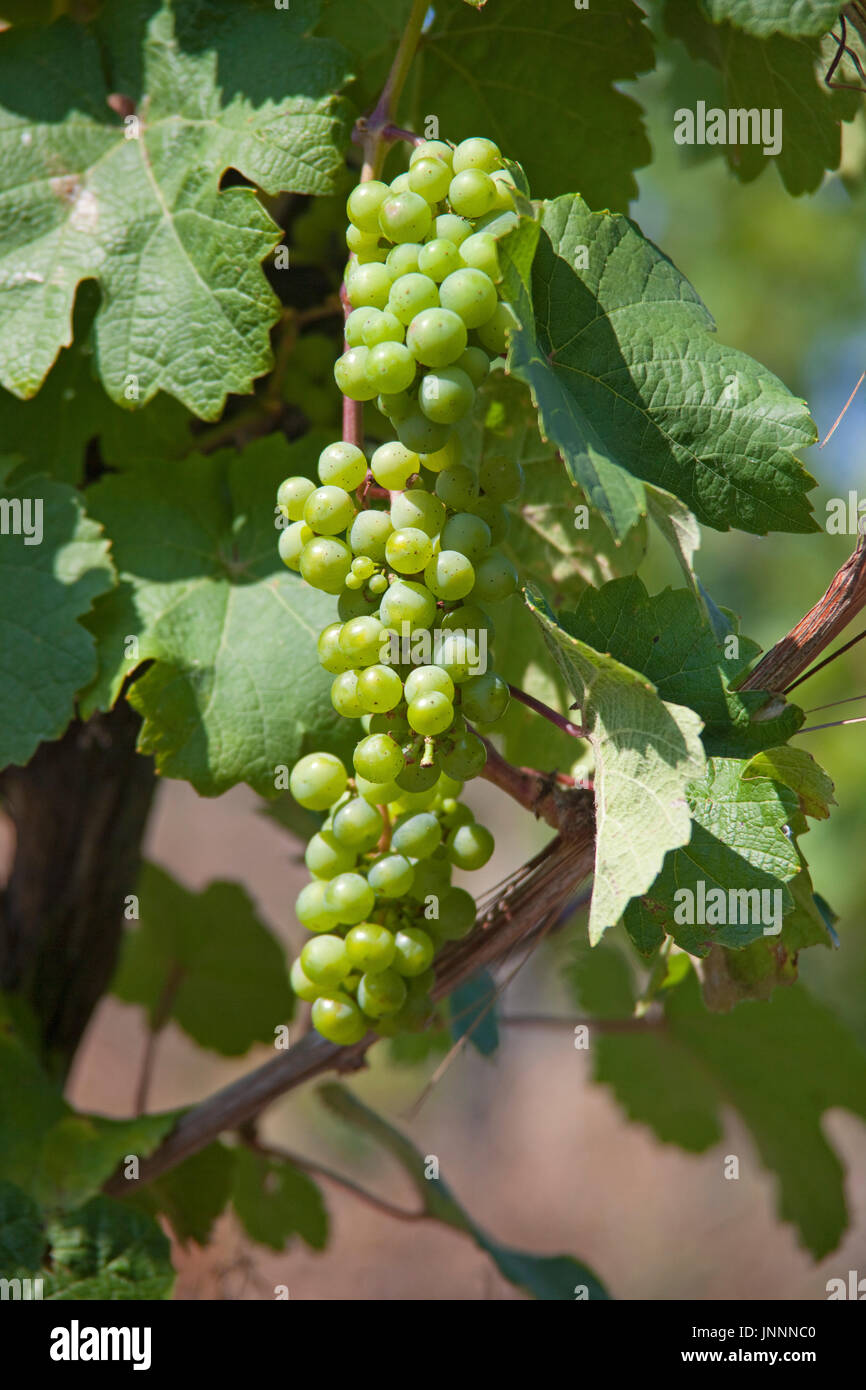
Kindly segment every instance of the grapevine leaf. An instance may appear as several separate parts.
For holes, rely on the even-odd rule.
[[[609,938],[593,948],[583,945],[576,948],[572,959],[563,970],[563,976],[577,1007],[592,1018],[623,1020],[633,1016],[635,1004],[631,971],[624,953],[609,942]]]
[[[200,1045],[230,1056],[242,1054],[255,1042],[273,1042],[275,1026],[290,1019],[293,1005],[282,948],[256,915],[248,895],[238,884],[213,882],[199,895],[188,890],[150,863],[143,868],[138,887],[140,922],[124,938],[120,963],[112,987],[118,998],[146,1007],[151,1028],[159,1028],[172,1019]]]
[[[6,291],[0,319],[0,381],[18,396],[34,395],[63,345],[70,343],[72,312],[78,283],[96,279],[103,294],[93,336],[101,377],[112,400],[148,401],[159,389],[171,393],[204,419],[217,417],[229,392],[245,393],[271,363],[269,332],[280,307],[259,265],[281,234],[250,188],[219,189],[222,173],[233,167],[266,192],[329,193],[342,160],[340,107],[332,94],[346,77],[341,49],[327,41],[306,37],[319,12],[312,0],[297,0],[286,12],[250,6],[239,32],[236,7],[228,0],[109,1],[89,27],[63,18],[46,30],[13,28],[0,36],[0,125],[10,152],[0,190],[5,213],[0,231],[0,279]],[[116,108],[119,97],[140,122],[130,126]],[[33,71],[39,71],[38,101],[33,94]]]
[[[566,717],[571,697],[560,670],[551,663],[543,635],[519,594],[498,605],[496,616],[496,670],[503,678]],[[539,716],[516,699],[512,699],[503,717],[494,728],[503,735],[505,756],[512,762],[545,770],[570,772],[585,750],[585,744],[565,733],[550,721]]]
[[[0,732],[0,767],[27,762],[40,742],[60,737],[73,715],[75,693],[93,677],[97,662],[93,638],[78,621],[116,581],[109,554],[109,545],[98,524],[86,516],[81,496],[74,489],[43,476],[20,477],[17,472],[4,483],[12,461],[0,462],[0,646],[4,656],[0,680],[0,701],[4,712]]]
[[[757,177],[773,161],[787,189],[793,196],[819,189],[827,171],[838,168],[841,155],[841,120],[853,121],[862,103],[856,92],[830,90],[819,76],[823,61],[819,37],[806,37],[788,25],[785,32],[771,32],[769,25],[775,26],[779,5],[773,5],[761,35],[757,25],[748,25],[750,32],[723,21],[714,26],[693,0],[665,0],[664,24],[668,34],[683,41],[693,62],[702,58],[719,69],[722,79],[722,108],[727,129],[729,110],[778,113],[780,144],[775,154],[763,152],[773,148],[771,137],[722,144],[728,166],[745,183]],[[737,0],[720,0],[717,19],[724,20],[723,9],[737,4]],[[830,27],[824,23],[818,33]]]
[[[836,1248],[848,1222],[843,1186],[844,1168],[822,1132],[823,1114],[833,1107],[842,1107],[866,1119],[866,1056],[842,1023],[798,984],[776,992],[768,1002],[743,1002],[730,1014],[711,1013],[703,1006],[695,974],[666,994],[664,1029],[644,1035],[603,1035],[594,1043],[595,1079],[610,1086],[630,1118],[650,1126],[659,1138],[695,1152],[705,1151],[721,1137],[720,1110],[733,1105],[749,1129],[761,1159],[778,1180],[780,1218],[796,1225],[802,1243],[818,1260]]]
[[[702,523],[724,531],[733,526],[760,534],[773,530],[806,532],[818,529],[805,494],[815,483],[792,452],[814,442],[817,433],[803,402],[793,397],[776,377],[745,354],[717,343],[712,319],[688,282],[631,221],[621,216],[591,212],[580,196],[564,196],[542,206],[539,223],[527,218],[501,243],[507,295],[520,321],[511,334],[509,369],[530,385],[544,435],[559,448],[568,469],[619,539],[647,512],[641,478],[676,495]]]
[[[478,1247],[488,1253],[504,1278],[537,1299],[557,1301],[574,1300],[578,1288],[587,1290],[582,1296],[594,1300],[609,1298],[607,1292],[592,1272],[570,1256],[538,1256],[511,1249],[495,1242],[475,1224],[456,1200],[441,1177],[427,1178],[428,1162],[408,1139],[341,1085],[331,1082],[319,1088],[318,1094],[327,1107],[341,1118],[367,1135],[394,1157],[409,1177],[419,1197],[423,1214],[470,1236]]]
[[[236,1151],[235,1174],[232,1199],[235,1210],[250,1238],[275,1250],[282,1251],[293,1236],[298,1235],[314,1250],[325,1249],[328,1237],[328,1216],[318,1187],[305,1173],[288,1161],[274,1161],[242,1148]]]
[[[95,1197],[79,1210],[54,1219],[48,1224],[47,1233],[51,1246],[51,1268],[44,1281],[44,1299],[49,1300],[143,1300],[168,1298],[172,1290],[174,1275],[170,1260],[170,1243],[152,1216],[105,1197]]]
[[[595,756],[596,840],[594,886],[589,919],[590,942],[598,942],[605,930],[618,921],[630,899],[644,892],[656,878],[667,851],[689,843],[691,825],[686,788],[704,770],[704,755],[700,740],[701,720],[691,709],[662,700],[650,680],[571,634],[557,620],[540,597],[527,591],[527,606],[541,626],[550,649],[573,692]]]
[[[832,781],[809,753],[802,749],[783,746],[767,749],[755,755],[748,763],[742,774],[744,780],[759,777],[770,778],[791,788],[798,794],[803,812],[819,820],[829,817],[831,805],[836,804],[833,794],[834,789]]]
[[[468,1040],[482,1056],[489,1057],[497,1050],[499,1043],[499,1033],[495,1007],[496,985],[488,971],[480,970],[453,991],[448,999],[451,1035],[454,1042],[468,1034]]]
[[[132,688],[130,699],[145,719],[139,747],[155,756],[161,774],[188,779],[202,795],[216,795],[242,780],[267,797],[275,794],[275,772],[324,741],[343,753],[350,737],[330,704],[329,679],[317,663],[316,640],[321,629],[336,617],[335,600],[312,589],[280,562],[273,519],[275,491],[285,475],[306,471],[312,454],[308,439],[290,447],[276,434],[248,448],[242,456],[227,450],[206,458],[194,455],[180,463],[152,463],[146,473],[108,477],[88,489],[88,502],[111,536],[122,586],[97,608],[87,624],[97,638],[100,674],[83,699],[86,712],[113,704],[125,680],[143,660],[156,661]]]
[[[184,1242],[191,1239],[202,1245],[208,1244],[215,1222],[230,1202],[235,1168],[235,1153],[216,1141],[198,1152],[159,1178],[150,1182],[136,1197],[136,1204],[155,1214],[160,1213],[167,1217],[178,1240]]]
[[[837,20],[840,8],[839,0],[705,0],[705,8],[710,19],[717,24],[728,20],[739,28],[760,38],[776,33],[784,33],[790,36],[811,35],[816,36],[827,32]]]
[[[27,1193],[12,1183],[1,1181],[0,1186],[0,1276],[8,1276],[20,1271],[34,1271],[40,1269],[45,1241],[39,1207]]]

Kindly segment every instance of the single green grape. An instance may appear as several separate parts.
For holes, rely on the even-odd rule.
[[[435,158],[423,158],[410,166],[408,181],[411,190],[422,197],[429,204],[436,204],[447,196],[452,176],[451,166],[443,161]]]
[[[495,602],[503,600],[515,592],[518,580],[517,572],[511,561],[501,551],[491,550],[476,564],[475,577],[475,584],[471,595],[472,599],[482,602]]]
[[[394,709],[403,698],[403,684],[398,674],[390,667],[380,664],[374,664],[363,671],[357,681],[357,698],[364,712],[384,712]]]
[[[290,971],[290,980],[293,991],[297,998],[312,1003],[319,997],[320,987],[305,976],[301,965],[300,958],[296,958],[293,962]]]
[[[388,583],[387,577],[381,573],[377,573],[371,577],[368,587],[375,596],[383,593],[387,587]]]
[[[419,793],[430,789],[435,786],[439,776],[439,768],[435,759],[432,765],[423,766],[421,761],[423,750],[423,740],[419,740],[419,747],[411,749],[410,756],[411,760],[407,760],[402,772],[395,779],[397,786],[402,792]]]
[[[439,534],[445,521],[445,506],[440,500],[421,487],[414,487],[408,490],[400,492],[392,499],[390,513],[392,524],[396,530],[409,528],[420,530],[433,540]]]
[[[292,476],[283,481],[277,491],[277,503],[286,518],[293,523],[303,519],[304,505],[308,496],[315,488],[315,483],[309,478],[298,476]]]
[[[475,398],[475,389],[469,376],[457,365],[425,373],[421,379],[418,395],[419,405],[428,419],[440,424],[454,424],[466,416],[471,409]]]
[[[415,403],[407,391],[395,393],[380,393],[377,399],[377,408],[393,422],[405,418],[415,410]]]
[[[340,1045],[351,1045],[360,1041],[368,1030],[368,1025],[359,1007],[349,995],[341,991],[332,990],[328,993],[320,995],[312,1005],[311,1016],[313,1025],[317,1032],[327,1040]]]
[[[328,910],[324,904],[325,883],[315,879],[302,888],[295,902],[295,914],[300,924],[310,932],[331,932],[337,925],[337,919],[334,913]]]
[[[477,735],[468,730],[456,738],[451,748],[441,753],[441,767],[450,775],[465,781],[470,780],[481,772],[487,760],[486,746]]]
[[[422,141],[414,147],[409,159],[409,165],[410,171],[415,164],[424,159],[438,159],[451,167],[454,151],[453,147],[442,141],[434,139]]]
[[[335,622],[330,624],[320,633],[317,643],[317,651],[319,662],[324,670],[332,674],[339,674],[350,669],[352,664],[342,651],[339,644],[339,639],[342,628],[342,622]]]
[[[489,374],[490,366],[490,360],[484,349],[470,345],[464,352],[454,365],[464,371],[476,388],[483,384]]]
[[[364,1012],[372,1018],[376,1019],[383,1015],[395,1013],[406,1000],[406,986],[400,975],[389,968],[372,974],[368,972],[363,975],[358,988],[358,1001]]]
[[[353,926],[369,917],[375,905],[375,893],[362,875],[354,872],[347,872],[339,875],[327,883],[324,895],[324,905],[337,916],[338,924]]]
[[[491,544],[496,545],[506,538],[509,529],[510,521],[509,513],[503,505],[483,495],[472,502],[469,509],[473,515],[480,517],[487,525],[490,531],[491,539]]]
[[[494,282],[498,282],[502,277],[496,238],[487,231],[473,233],[463,241],[459,248],[459,257],[465,267],[469,267],[484,273]]]
[[[376,262],[353,265],[346,276],[346,296],[354,309],[370,306],[383,310],[387,304],[392,282],[390,272],[384,264]]]
[[[514,211],[516,207],[516,183],[511,173],[506,168],[491,172],[491,177],[496,190],[496,200],[493,211]]]
[[[393,779],[386,783],[373,782],[356,773],[355,783],[359,796],[371,806],[389,805],[399,799],[403,794],[401,789]]]
[[[406,679],[404,687],[404,697],[409,704],[420,696],[435,691],[442,694],[453,703],[455,689],[454,684],[447,672],[440,666],[432,664],[415,668]]]
[[[448,192],[448,200],[454,212],[461,216],[471,219],[481,218],[492,209],[497,200],[497,190],[488,174],[477,168],[467,168],[453,177]]]
[[[440,810],[440,818],[442,826],[451,829],[464,824],[470,824],[474,822],[474,816],[469,807],[454,798],[442,798]]]
[[[336,985],[350,972],[350,963],[344,940],[336,934],[322,934],[312,938],[305,943],[300,955],[301,967],[306,977],[313,982],[325,987]]]
[[[371,306],[367,306],[352,310],[346,319],[344,329],[346,343],[349,348],[359,347],[364,345],[363,331],[365,326],[375,318],[382,311]]]
[[[357,857],[354,851],[338,842],[330,830],[324,829],[312,835],[305,852],[305,862],[310,873],[320,880],[332,879],[336,874],[353,869]]]
[[[495,846],[494,837],[488,829],[475,823],[469,823],[457,827],[449,834],[447,842],[449,857],[454,865],[461,870],[472,871],[482,868],[489,861]]]
[[[361,327],[361,338],[364,345],[371,349],[385,342],[403,343],[405,332],[403,325],[387,310],[380,310],[376,309]]]
[[[436,816],[428,811],[407,817],[394,829],[391,839],[392,852],[414,859],[426,859],[436,850],[442,840],[442,829]]]
[[[410,325],[417,314],[439,306],[439,294],[437,284],[433,278],[419,271],[415,271],[402,275],[392,283],[388,301],[388,310],[403,325]]]
[[[431,368],[441,368],[451,365],[461,356],[467,345],[467,329],[464,321],[459,315],[448,309],[431,307],[416,314],[409,324],[407,334],[407,345],[418,361]]]
[[[408,171],[404,171],[396,176],[390,183],[390,191],[394,194],[398,194],[409,190],[408,177]]]
[[[278,552],[284,564],[294,571],[300,571],[300,559],[301,553],[306,544],[313,539],[315,534],[313,530],[306,522],[299,520],[292,523],[281,532],[278,544]]]
[[[437,216],[428,239],[444,239],[449,240],[459,247],[473,233],[473,227],[471,222],[453,213],[444,213]]]
[[[374,479],[381,486],[389,490],[402,490],[412,475],[420,470],[420,460],[416,452],[395,440],[379,446],[373,453],[370,464]]]
[[[437,598],[447,602],[457,601],[467,596],[475,585],[475,572],[471,561],[463,554],[456,550],[448,549],[441,551],[434,555],[424,570],[424,583]]]
[[[390,710],[374,712],[370,715],[368,733],[388,733],[397,743],[402,743],[405,737],[409,736],[409,727],[408,722],[402,713],[396,713],[396,706]],[[389,667],[385,669],[393,670],[395,668]],[[395,671],[396,675],[400,678],[399,673]]]
[[[365,556],[378,563],[384,562],[386,543],[392,529],[391,519],[387,511],[380,511],[371,508],[360,511],[354,518],[349,535],[349,541],[353,552],[357,555]]]
[[[352,928],[347,934],[345,940],[350,962],[354,968],[366,974],[377,974],[390,967],[395,955],[395,945],[394,934],[383,925],[370,922],[363,922]]]
[[[331,485],[344,490],[347,493],[355,490],[363,482],[367,472],[367,462],[363,451],[355,445],[343,442],[335,442],[322,450],[318,460],[317,471],[323,485]]]
[[[418,259],[418,270],[438,284],[461,266],[461,253],[454,242],[447,238],[436,238],[423,244]]]
[[[383,824],[379,811],[360,796],[345,803],[334,813],[332,832],[338,842],[358,852],[363,852],[376,844],[382,834]]]
[[[395,426],[400,440],[403,445],[417,454],[423,454],[432,452],[446,444],[451,432],[451,426],[433,421],[419,410],[414,410],[408,416],[395,422]]]
[[[343,653],[356,668],[368,667],[379,662],[383,639],[385,635],[383,622],[371,615],[355,617],[344,624],[339,637],[340,647]]]
[[[413,868],[407,857],[393,853],[384,855],[371,866],[367,875],[368,882],[378,897],[395,898],[404,896],[411,887],[414,875]]]
[[[367,707],[361,700],[359,696],[359,676],[357,670],[351,669],[336,675],[330,689],[331,703],[338,714],[345,718],[361,718],[367,711]]]
[[[385,183],[377,180],[371,180],[353,187],[347,201],[346,210],[349,220],[362,231],[379,234],[379,211],[382,204],[389,195],[390,189]]]
[[[459,631],[471,634],[475,637],[479,646],[478,634],[483,631],[487,633],[491,642],[495,636],[495,626],[493,620],[484,609],[473,603],[461,606],[444,615],[440,624],[443,631]]]
[[[416,863],[414,880],[410,896],[415,900],[423,903],[429,897],[441,898],[450,886],[452,867],[447,860],[425,858]]]
[[[375,571],[375,565],[372,559],[367,556],[358,556],[352,561],[351,570],[353,575],[360,580],[362,584],[372,577]]]
[[[506,354],[508,343],[508,334],[514,326],[516,321],[513,312],[508,304],[504,302],[500,302],[489,319],[477,329],[478,340],[493,356]]]
[[[441,533],[441,545],[443,549],[457,550],[474,563],[489,548],[491,541],[490,529],[481,518],[467,512],[458,512],[448,519]]]
[[[394,245],[388,253],[386,260],[386,265],[395,283],[400,277],[418,270],[419,259],[422,243],[407,242]]]
[[[353,758],[355,770],[361,776],[372,782],[386,783],[395,780],[403,768],[404,760],[402,750],[387,734],[374,734],[366,737],[355,748]]]
[[[394,970],[401,976],[412,977],[420,976],[428,970],[434,955],[434,944],[429,934],[420,928],[408,927],[396,933],[395,946]]]
[[[454,715],[453,705],[446,695],[438,691],[432,690],[418,696],[408,704],[407,719],[414,730],[425,737],[443,733],[451,725]]]
[[[443,307],[459,315],[469,329],[476,329],[488,321],[496,310],[499,302],[496,288],[490,277],[480,270],[466,267],[449,274],[439,287],[440,301]]]
[[[435,493],[447,507],[455,511],[465,511],[478,495],[478,482],[472,470],[463,464],[455,464],[444,469],[438,473],[435,486]]]
[[[430,591],[425,586],[410,580],[399,580],[392,583],[382,598],[380,609],[380,617],[385,626],[400,631],[403,623],[408,623],[410,632],[422,628],[429,628],[436,616],[436,600]]]
[[[437,451],[424,453],[421,459],[423,466],[434,473],[438,473],[448,468],[454,467],[461,462],[462,454],[462,445],[458,436],[452,433],[445,445]]]
[[[363,263],[368,258],[372,260],[379,259],[384,261],[386,253],[380,246],[380,239],[378,231],[365,232],[351,223],[346,230],[345,240],[348,249],[358,257],[359,263]]]
[[[321,535],[334,536],[350,527],[355,514],[355,509],[351,496],[341,486],[325,485],[310,493],[306,501],[304,511],[304,519],[308,526]]]
[[[344,588],[337,597],[337,609],[339,618],[344,624],[358,617],[375,616],[375,611],[377,607],[375,596],[368,595],[365,587],[354,592],[349,588]]]
[[[341,392],[352,400],[364,402],[372,399],[377,393],[377,387],[367,375],[367,364],[370,350],[364,346],[349,348],[336,362],[334,368],[335,381]]]
[[[440,641],[438,653],[438,662],[447,672],[456,684],[461,684],[473,676],[484,670],[486,655],[485,637],[466,631],[445,631]]]
[[[481,464],[479,472],[479,482],[486,496],[497,502],[503,503],[517,500],[521,494],[524,482],[524,472],[518,461],[505,455],[494,455],[486,456]]]
[[[499,148],[493,141],[483,137],[470,137],[459,143],[454,150],[452,165],[455,175],[467,169],[478,169],[489,174],[502,167],[502,157]]]
[[[404,391],[414,382],[416,371],[415,359],[403,342],[384,341],[370,349],[367,360],[366,369],[369,379],[377,386],[377,392],[396,393]]]
[[[489,671],[470,678],[461,687],[461,712],[471,721],[481,723],[493,723],[502,717],[508,706],[510,699],[508,685],[498,674]]]
[[[324,752],[317,752],[305,756],[296,763],[290,775],[290,791],[299,804],[310,810],[325,810],[334,804],[346,790],[347,774],[344,765],[337,756]]]
[[[476,918],[476,905],[472,895],[462,888],[449,887],[440,895],[438,927],[440,935],[447,940],[459,940],[466,936],[474,927]]]
[[[409,575],[419,573],[431,559],[433,550],[432,541],[425,531],[412,527],[405,527],[393,531],[389,537],[386,546],[386,561],[391,568],[401,574]]]
[[[432,216],[427,202],[419,193],[408,190],[395,193],[391,191],[379,208],[379,225],[382,233],[393,242],[422,242],[432,224]]]

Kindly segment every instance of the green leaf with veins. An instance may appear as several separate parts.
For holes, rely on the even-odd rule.
[[[691,708],[661,699],[653,684],[637,671],[572,635],[554,616],[539,595],[526,591],[526,602],[541,627],[549,647],[575,697],[580,712],[573,717],[586,728],[595,757],[594,789],[597,827],[593,894],[589,917],[589,937],[594,944],[621,917],[629,901],[646,890],[655,881],[666,852],[687,844],[692,829],[686,788],[704,771],[705,761],[700,739],[701,721]]]
[[[39,1270],[45,1246],[45,1240],[39,1207],[27,1193],[12,1183],[1,1181],[0,1186],[0,1277],[13,1276],[20,1271],[29,1273]]]
[[[256,1042],[273,1043],[275,1027],[291,1019],[294,999],[288,981],[284,950],[257,915],[245,890],[235,883],[213,882],[201,894],[190,891],[152,864],[143,866],[137,889],[140,903],[140,923],[125,934],[112,992],[126,1002],[141,1005],[147,1010],[149,1027],[157,1030],[172,1020],[200,1045],[230,1056],[243,1054]]]
[[[704,0],[704,7],[711,21],[716,24],[729,21],[739,28],[759,38],[764,38],[774,33],[782,33],[792,36],[820,36],[835,26],[840,10],[840,0]]]
[[[236,1213],[250,1239],[281,1252],[293,1236],[298,1234],[309,1247],[317,1251],[325,1248],[328,1239],[329,1221],[319,1188],[302,1170],[288,1161],[276,1161],[240,1147],[235,1154],[235,1173],[232,1198]]]
[[[777,378],[747,355],[717,343],[711,317],[688,282],[631,221],[621,216],[591,212],[581,197],[564,196],[542,206],[537,223],[526,217],[500,245],[506,293],[520,322],[511,334],[508,368],[530,386],[544,436],[559,449],[569,471],[619,540],[648,510],[641,479],[674,494],[705,524],[724,531],[733,526],[760,534],[773,530],[806,532],[818,529],[805,494],[814,483],[793,452],[814,442],[817,434],[804,403],[791,395]],[[575,268],[579,249],[585,248],[589,268]]]
[[[128,698],[144,718],[140,749],[155,756],[161,774],[188,779],[202,795],[217,795],[242,780],[267,797],[275,795],[275,768],[288,765],[323,742],[341,754],[351,748],[352,734],[333,709],[329,695],[330,679],[319,665],[315,643],[322,628],[337,617],[335,600],[310,588],[278,559],[274,498],[280,482],[290,474],[309,471],[320,441],[309,436],[289,447],[282,435],[272,435],[239,454],[227,450],[208,457],[193,455],[179,463],[152,463],[146,471],[105,478],[87,490],[92,510],[109,532],[121,580],[118,590],[97,606],[87,624],[98,640],[99,677],[83,698],[86,712],[112,705],[127,677],[145,660],[156,663],[136,680]]]
[[[170,1258],[170,1243],[152,1216],[106,1197],[95,1197],[78,1211],[68,1213],[49,1222],[46,1233],[51,1246],[51,1265],[44,1284],[44,1299],[57,1301],[103,1301],[164,1299],[170,1296],[175,1277]]]
[[[161,1214],[168,1219],[178,1240],[182,1242],[193,1240],[200,1245],[206,1245],[211,1237],[215,1223],[230,1201],[235,1168],[235,1152],[218,1141],[210,1144],[134,1194],[134,1204],[154,1215]]]
[[[573,1301],[579,1285],[585,1286],[589,1300],[608,1299],[608,1294],[592,1271],[569,1256],[537,1256],[499,1245],[475,1224],[453,1195],[441,1177],[427,1178],[428,1161],[404,1135],[365,1105],[351,1092],[337,1083],[328,1083],[318,1088],[318,1095],[330,1111],[370,1138],[393,1157],[408,1176],[420,1200],[424,1216],[469,1235],[476,1245],[489,1255],[505,1279],[541,1301]]]
[[[784,32],[772,32],[780,5],[774,4],[769,15],[762,6],[763,24],[753,23],[741,28],[725,21],[725,10],[738,9],[741,19],[746,8],[745,0],[716,0],[716,25],[693,0],[666,0],[662,18],[667,32],[684,43],[692,61],[705,60],[720,70],[723,84],[721,103],[726,115],[729,110],[780,111],[781,149],[774,155],[764,154],[765,139],[720,145],[730,169],[743,183],[753,179],[774,162],[788,192],[794,195],[817,191],[826,173],[839,167],[841,155],[841,121],[854,121],[863,101],[856,92],[828,89],[822,77],[837,46],[831,39],[825,52],[819,39],[795,29],[796,11],[789,5],[791,22]],[[824,32],[831,26],[822,23],[814,34]]]
[[[832,781],[809,753],[799,748],[782,746],[768,748],[752,757],[743,772],[744,781],[757,777],[768,777],[791,788],[797,793],[803,812],[817,819],[824,819],[830,816],[830,806],[836,804],[833,794],[834,788]]]
[[[132,393],[142,404],[163,389],[205,419],[217,418],[229,392],[245,393],[272,362],[268,335],[280,308],[260,265],[281,234],[250,188],[219,189],[223,172],[232,167],[267,192],[328,193],[342,162],[343,131],[335,92],[346,76],[341,48],[306,35],[319,13],[314,0],[297,0],[285,13],[257,4],[246,9],[241,28],[231,0],[125,0],[110,0],[89,27],[63,19],[46,30],[26,27],[0,34],[0,127],[8,153],[0,179],[0,381],[17,396],[33,396],[62,347],[70,343],[72,313],[78,283],[96,279],[103,295],[94,330],[96,358],[107,393],[119,403]],[[128,128],[112,104],[119,97],[134,109],[141,126]],[[40,72],[36,95],[32,74]]]
[[[41,741],[58,739],[75,713],[75,694],[92,679],[96,668],[95,642],[78,620],[88,613],[95,599],[113,587],[117,581],[109,554],[109,544],[99,525],[85,514],[83,499],[73,488],[42,475],[28,476],[12,471],[16,460],[0,458],[0,508],[5,533],[0,544],[0,649],[3,653],[0,688],[3,718],[0,724],[0,766],[27,763]]]

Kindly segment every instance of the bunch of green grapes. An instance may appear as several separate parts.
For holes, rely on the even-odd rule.
[[[487,662],[495,624],[488,610],[516,591],[517,571],[497,545],[507,531],[506,503],[518,500],[523,482],[520,465],[505,456],[485,457],[475,469],[462,460],[458,436],[424,413],[429,364],[413,359],[413,385],[399,388],[413,407],[394,427],[421,416],[436,432],[388,440],[368,456],[356,445],[338,441],[324,448],[318,462],[319,487],[309,477],[288,477],[278,489],[277,504],[286,522],[278,543],[282,560],[314,587],[336,596],[338,619],[322,630],[318,643],[319,662],[333,678],[331,696],[336,712],[360,725],[351,779],[340,759],[324,751],[303,757],[291,771],[291,791],[302,806],[329,814],[306,850],[311,878],[295,904],[299,922],[313,934],[291,969],[295,992],[312,1003],[313,1024],[327,1039],[348,1045],[372,1028],[382,1034],[425,1027],[431,1016],[430,994],[438,949],[470,931],[476,918],[473,896],[450,883],[452,871],[481,869],[494,849],[493,837],[460,800],[463,784],[483,771],[487,749],[475,726],[491,726],[503,716],[509,701],[508,685]],[[504,197],[509,185],[492,177],[501,156],[489,140],[469,140],[453,150],[434,141],[417,147],[408,177],[425,188],[428,224],[412,223],[430,236],[416,251],[448,242],[458,256],[472,230],[462,234],[460,211],[435,211],[434,195],[467,212]],[[414,326],[432,312],[443,316],[446,342],[460,345],[460,361],[490,366],[486,349],[468,343],[466,318],[440,304],[408,317],[406,343],[415,341]],[[364,183],[349,197],[349,243],[358,258],[374,249],[351,233],[358,228],[357,193],[375,186]],[[398,181],[378,203],[382,228],[396,218],[390,203],[416,191]],[[387,270],[389,253],[380,248],[380,258],[354,262],[347,282],[368,265]],[[497,292],[491,276],[460,259],[448,275],[477,270]],[[357,306],[346,324],[362,311],[397,320],[391,309]],[[409,348],[393,337],[365,350],[373,360],[378,346]],[[474,180],[454,187],[464,171],[483,175],[487,185]],[[345,392],[345,363],[353,348],[337,363],[336,376]],[[467,294],[451,299],[476,320]],[[449,319],[458,319],[463,333],[453,338]],[[470,381],[468,370],[443,366]],[[467,208],[462,189],[477,195]]]

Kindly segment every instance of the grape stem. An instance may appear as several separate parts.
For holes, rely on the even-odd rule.
[[[570,736],[583,739],[588,738],[588,730],[576,725],[542,702],[515,685],[509,684],[509,689],[511,696],[548,720]]]
[[[395,113],[413,60],[429,6],[429,0],[413,0],[412,8],[386,81],[376,106],[368,116],[359,118],[352,137],[361,144],[364,158],[360,181],[378,178],[389,145],[399,139],[407,139],[420,144],[419,137],[393,125],[392,119]]]
[[[261,1143],[250,1126],[245,1126],[237,1133],[247,1149],[263,1157],[279,1163],[289,1163],[311,1175],[322,1178],[339,1186],[378,1211],[398,1220],[412,1222],[428,1219],[428,1213],[422,1209],[411,1211],[392,1204],[358,1184],[351,1179],[320,1163],[283,1149]]]
[[[420,764],[421,767],[433,767],[435,760],[435,738],[429,735],[424,737],[424,749]]]

